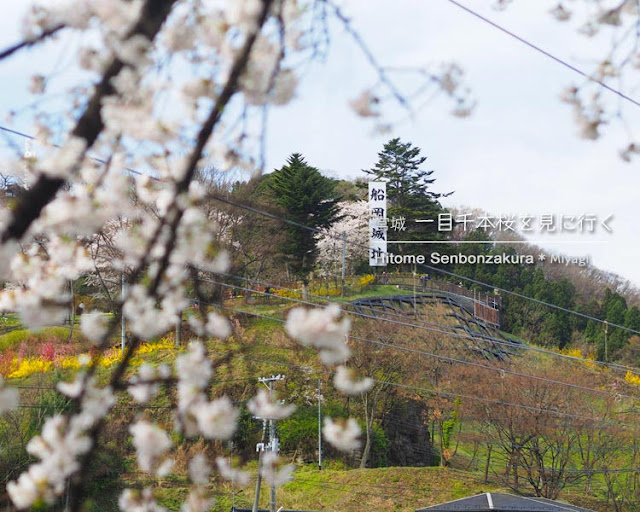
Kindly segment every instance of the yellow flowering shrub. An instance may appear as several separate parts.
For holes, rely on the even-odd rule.
[[[54,363],[51,361],[46,361],[40,358],[25,358],[18,362],[16,370],[9,374],[8,378],[23,378],[37,373],[41,373],[49,371],[54,368]]]
[[[71,369],[76,370],[82,367],[79,356],[71,356],[69,357],[61,358],[57,363],[58,367],[65,369]]]
[[[284,289],[277,289],[271,293],[276,296],[286,298],[293,298],[298,299],[302,298],[302,293],[296,290]]]
[[[322,281],[315,281],[310,283],[309,288],[309,293],[312,295],[327,297],[325,296],[339,296],[342,294],[342,290],[340,286],[330,285]],[[290,299],[302,299],[302,292],[300,288],[293,289],[291,288],[276,288],[270,293],[274,296]],[[365,287],[371,284],[375,281],[375,274],[368,274],[366,275],[351,278],[351,286]]]
[[[38,373],[42,373],[50,371],[56,368],[67,370],[76,370],[84,366],[83,359],[87,359],[91,356],[86,353],[82,354],[56,357],[53,361],[47,360],[40,357],[32,357],[19,359],[14,357],[11,365],[12,369],[8,376],[9,379],[25,378]],[[162,350],[169,350],[174,348],[173,342],[168,338],[164,338],[157,343],[144,343],[137,349],[137,355],[141,355],[148,354]],[[109,367],[122,360],[122,355],[121,350],[115,348],[106,351],[100,359],[98,363],[100,367]],[[134,360],[131,364],[135,366],[140,364],[140,360]]]
[[[324,288],[326,287],[322,287],[318,288],[312,289],[310,291],[311,294],[321,296],[337,296],[341,295],[341,290],[340,288],[332,287]]]
[[[584,359],[591,361],[596,361],[594,354],[583,354],[579,348],[568,348],[561,351],[561,353],[569,356]],[[594,363],[586,362],[582,362],[585,366],[594,368],[598,366]]]
[[[357,282],[357,285],[362,286],[366,286],[374,282],[375,280],[375,275],[371,274],[367,274],[367,275],[360,277]]]
[[[630,384],[638,386],[640,386],[640,376],[637,375],[630,371],[627,371],[625,375],[625,381]]]
[[[120,362],[122,359],[122,353],[120,349],[112,349],[105,352],[99,361],[99,365],[103,367],[109,367],[114,364]]]
[[[169,338],[163,338],[159,341],[154,343],[145,343],[140,346],[137,351],[138,355],[146,354],[162,350],[170,350],[174,348],[174,342]]]

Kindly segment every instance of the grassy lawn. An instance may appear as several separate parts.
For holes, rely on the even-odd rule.
[[[399,289],[394,285],[379,285],[377,286],[373,286],[360,293],[358,293],[344,297],[336,297],[335,301],[348,302],[363,298],[382,296],[401,295],[411,295],[411,291]]]
[[[304,465],[297,467],[292,481],[277,491],[277,505],[288,509],[343,512],[384,511],[412,512],[419,508],[483,492],[504,490],[490,484],[486,486],[477,475],[447,468],[436,468],[398,467],[358,470],[324,469],[320,472],[315,465]],[[251,507],[255,491],[255,482],[244,488],[234,490],[235,506]],[[230,485],[224,484],[215,512],[226,512],[230,509],[232,489]],[[261,508],[268,508],[269,500],[269,487],[265,484],[261,488],[260,504]]]
[[[66,341],[69,334],[69,327],[54,326],[43,328],[39,330],[17,329],[5,334],[0,335],[0,350],[5,350],[10,349],[17,350],[23,342],[28,343],[40,343],[50,341],[58,343],[62,340]],[[75,325],[72,336],[72,342],[78,342],[82,337],[79,328]]]

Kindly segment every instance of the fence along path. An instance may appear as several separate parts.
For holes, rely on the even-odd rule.
[[[377,278],[380,284],[396,285],[401,288],[425,295],[452,300],[460,307],[465,309],[477,319],[489,324],[496,328],[500,327],[501,296],[496,293],[484,293],[466,289],[461,283],[457,284],[445,281],[430,279],[428,274],[419,275],[415,274],[383,274]]]

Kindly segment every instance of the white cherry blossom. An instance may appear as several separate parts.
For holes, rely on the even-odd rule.
[[[172,447],[172,443],[166,432],[157,426],[145,420],[141,420],[131,426],[129,430],[133,437],[133,446],[135,447],[138,464],[143,471],[152,472],[159,474],[166,474],[167,469],[165,456],[167,451]]]
[[[328,417],[325,417],[323,427],[323,435],[330,444],[342,451],[352,451],[360,448],[361,444],[359,438],[361,431],[356,420],[351,418],[346,421],[335,421]]]
[[[343,365],[341,365],[336,368],[334,379],[334,384],[337,389],[347,394],[358,394],[366,392],[370,390],[374,383],[373,379],[366,377],[359,381],[353,380],[353,370]]]
[[[296,407],[294,404],[283,405],[277,401],[273,400],[268,391],[264,389],[260,389],[254,397],[248,402],[247,407],[252,414],[258,418],[272,420],[280,420],[288,417],[295,411]]]
[[[272,452],[264,452],[262,455],[262,460],[260,470],[262,476],[268,484],[277,487],[281,486],[293,479],[293,473],[296,467],[291,464],[283,464],[278,456]]]

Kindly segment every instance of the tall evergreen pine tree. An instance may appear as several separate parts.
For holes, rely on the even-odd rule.
[[[421,149],[413,146],[410,142],[404,143],[398,138],[394,138],[385,144],[382,151],[378,153],[378,161],[372,169],[362,170],[374,180],[387,182],[388,214],[389,225],[388,240],[446,240],[449,232],[438,232],[438,215],[446,212],[437,199],[454,193],[437,193],[430,189],[435,181],[431,174],[435,171],[420,169],[428,158],[420,155]],[[417,245],[412,247],[408,246],[394,246],[391,252],[410,253],[423,253],[432,249]],[[398,219],[404,219],[404,230],[394,230],[391,222],[394,217]],[[437,247],[440,252],[451,252],[451,247],[442,245]],[[430,221],[419,223],[415,220]]]
[[[274,195],[274,201],[285,210],[289,219],[304,225],[319,229],[330,227],[338,218],[337,198],[334,191],[335,181],[324,176],[316,168],[308,165],[300,153],[294,153],[288,159],[286,165],[269,176],[268,185]],[[287,260],[293,273],[306,284],[315,263],[317,252],[315,233],[311,231],[293,226],[288,226],[289,236],[281,249]]]

